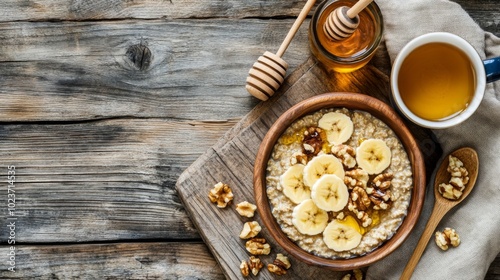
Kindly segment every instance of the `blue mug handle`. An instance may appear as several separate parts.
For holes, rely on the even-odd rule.
[[[486,74],[486,82],[488,83],[500,80],[500,57],[497,57],[489,59],[483,60],[483,62]]]

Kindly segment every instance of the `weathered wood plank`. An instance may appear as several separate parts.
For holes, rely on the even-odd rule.
[[[113,22],[22,22],[0,24],[0,91],[3,95],[3,101],[0,105],[0,121],[79,120],[126,116],[195,119],[223,119],[240,117],[257,104],[257,100],[248,95],[243,87],[247,72],[253,62],[265,50],[276,51],[292,23],[292,19],[266,21],[253,19],[239,20],[206,19],[167,21],[160,20],[142,21],[128,20]],[[305,59],[308,53],[306,20],[284,57],[290,64],[290,72]],[[496,12],[499,8],[492,7],[488,21],[478,22],[487,29],[499,25],[495,21]],[[389,68],[383,52],[378,52],[381,57],[374,60],[374,64],[385,63],[380,67]],[[462,5],[473,13],[484,14],[466,0]],[[142,56],[141,47],[147,47],[150,55]],[[490,7],[492,3],[484,3],[478,7]],[[500,30],[491,30],[500,36]],[[146,59],[137,60],[137,55]]]
[[[42,22],[0,23],[0,91],[2,98],[0,105],[0,121],[81,120],[128,116],[139,117],[159,117],[204,120],[214,119],[223,120],[242,116],[257,104],[257,100],[249,95],[244,88],[246,76],[252,64],[265,50],[276,51],[291,25],[293,20],[272,20],[266,21],[252,19],[239,21],[229,20],[180,20],[173,22],[158,20],[151,21],[87,22]],[[290,72],[307,58],[307,25],[303,25],[284,57],[290,65]],[[144,54],[144,46],[151,53],[138,60],[136,56]]]
[[[52,0],[38,1],[24,1],[8,0],[2,2],[2,10],[0,10],[0,22],[18,21],[77,20],[99,20],[122,19],[177,19],[196,18],[200,19],[213,18],[235,18],[239,19],[253,17],[265,18],[276,17],[293,17],[297,15],[306,1],[286,0],[267,1],[263,0],[247,1],[230,0],[226,1],[204,1],[182,0],[168,1],[146,0],[120,1],[79,0],[65,1]],[[500,23],[496,19],[500,18],[500,9],[498,4],[491,0],[451,0],[458,3],[486,30],[498,34],[500,30]]]
[[[498,2],[499,1],[491,0],[451,0],[461,5],[463,9],[467,11],[472,18],[486,31],[491,32],[497,36],[500,36],[500,6]]]
[[[15,272],[8,271],[8,255],[11,249],[7,246],[0,246],[0,279],[7,279],[225,279],[213,258],[203,243],[185,243],[155,242],[149,243],[92,244],[72,245],[39,245],[35,246],[21,245],[15,245]]]
[[[0,14],[0,21],[19,21],[24,20],[31,21],[54,20],[90,20],[135,18],[142,19],[157,19],[162,18],[171,19],[228,17],[232,18],[259,17],[296,16],[304,4],[305,0],[285,0],[267,1],[263,0],[251,1],[228,0],[222,1],[169,0],[171,1],[147,0],[112,1],[84,0],[60,1],[55,0],[33,1],[23,1],[8,0],[3,2]]]
[[[294,104],[309,97],[326,92],[344,91],[365,93],[386,100],[389,93],[388,77],[373,67],[367,67],[349,74],[327,73],[311,58],[296,70],[302,75],[293,75],[288,78],[286,87],[281,90],[269,101],[249,113],[242,121],[247,126],[236,126],[210,150],[201,157],[181,175],[176,185],[179,195],[203,238],[219,263],[227,277],[231,279],[238,279],[240,274],[238,267],[239,262],[247,257],[243,242],[238,236],[244,221],[234,210],[234,205],[226,209],[219,209],[209,202],[206,194],[213,185],[219,181],[225,182],[232,187],[236,203],[246,200],[254,203],[253,192],[253,163],[261,141],[268,129],[281,114]],[[306,265],[294,259],[294,269],[287,273],[287,279],[331,279],[341,274]],[[277,252],[283,251],[270,236],[265,227],[260,235],[268,240],[274,250],[272,254],[263,258],[265,262],[270,262]],[[437,144],[436,149],[426,156],[431,171],[441,152]],[[423,129],[414,127],[417,137],[428,137],[417,139],[421,144],[423,140],[431,141]],[[264,279],[273,279],[273,275],[266,271],[262,271],[260,277]],[[259,216],[254,219],[262,223]]]
[[[225,279],[223,274],[208,250],[205,244],[199,243],[185,243],[155,242],[151,243],[90,244],[72,245],[38,245],[34,246],[22,245],[16,246],[16,272],[7,271],[9,266],[7,257],[2,257],[0,264],[0,279],[125,279]],[[495,259],[484,280],[500,280],[500,256]],[[0,246],[0,256],[6,256],[11,252],[8,246]]]
[[[64,242],[84,242],[88,241],[177,238],[182,239],[199,237],[182,207],[174,189],[175,181],[182,171],[221,137],[237,121],[217,122],[176,121],[156,119],[116,119],[110,120],[69,124],[0,125],[0,157],[2,161],[0,177],[7,181],[8,164],[15,166],[16,214],[20,216],[18,222],[17,241],[25,243]],[[0,224],[6,224],[7,207],[1,207],[0,212]],[[0,242],[7,242],[8,231],[0,231]]]

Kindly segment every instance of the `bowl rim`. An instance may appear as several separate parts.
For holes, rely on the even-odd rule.
[[[314,96],[298,103],[289,109],[276,120],[263,139],[260,146],[256,157],[253,176],[254,190],[254,196],[259,214],[263,223],[274,240],[291,255],[307,264],[323,267],[333,270],[341,271],[364,267],[382,259],[399,247],[407,238],[416,224],[420,215],[424,201],[426,184],[426,177],[424,161],[420,150],[413,136],[402,120],[389,105],[373,97],[364,94],[344,92],[332,92]],[[374,250],[361,256],[348,259],[330,259],[317,256],[302,249],[292,241],[288,237],[282,230],[272,214],[266,191],[266,167],[274,145],[283,132],[296,120],[300,118],[323,108],[341,108],[343,107],[353,110],[359,110],[366,111],[383,121],[395,132],[406,151],[412,165],[413,181],[412,194],[409,207],[401,225],[392,237]]]

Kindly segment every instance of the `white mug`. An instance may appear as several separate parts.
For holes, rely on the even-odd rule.
[[[443,32],[437,32],[433,33],[428,33],[415,38],[405,45],[396,58],[393,64],[390,79],[393,105],[407,118],[418,125],[429,128],[436,129],[440,129],[450,127],[458,124],[464,121],[474,113],[483,99],[486,83],[494,81],[500,78],[500,57],[490,59],[483,61],[473,47],[464,39],[454,34]],[[439,119],[425,118],[412,111],[403,99],[400,89],[404,88],[403,81],[400,85],[400,74],[403,64],[410,54],[414,53],[417,48],[434,43],[438,43],[451,45],[461,51],[467,58],[473,70],[469,76],[473,79],[472,84],[474,84],[473,93],[464,109],[448,116]],[[431,93],[429,93],[419,101],[421,113],[427,108],[421,106],[434,100],[430,100]],[[442,63],[439,58],[433,61],[424,57],[419,60],[419,64],[424,63]],[[411,92],[420,95],[419,91],[422,87],[422,97],[425,85],[421,85]],[[447,69],[448,65],[441,65],[438,71],[454,70],[452,69]],[[406,73],[411,73],[409,66],[405,66]],[[435,76],[437,77],[440,73],[436,71]],[[417,62],[414,55],[412,59]],[[407,98],[409,105],[411,100]],[[419,53],[425,54],[424,50]],[[430,74],[427,72],[421,75]]]

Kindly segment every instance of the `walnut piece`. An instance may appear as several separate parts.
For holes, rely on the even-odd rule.
[[[306,131],[304,131],[304,138],[302,142],[303,153],[310,157],[316,156],[322,149],[323,144],[323,140],[320,134],[324,131],[322,129],[317,127],[311,126],[312,127],[308,127]]]
[[[391,197],[391,193],[390,189],[391,185],[391,181],[393,178],[393,173],[383,173],[376,176],[372,181],[370,185],[366,190],[368,194],[370,199],[374,205],[373,209],[376,210],[380,210],[380,209],[384,210],[388,208],[390,203]]]
[[[353,272],[345,275],[343,277],[341,280],[361,280],[363,279],[363,275],[361,270],[357,269],[354,269]]]
[[[247,201],[243,201],[243,202],[237,204],[236,209],[237,212],[242,216],[250,218],[254,216],[254,213],[257,208],[256,205],[252,204]]]
[[[255,237],[261,231],[261,227],[256,220],[251,222],[247,222],[245,223],[241,232],[239,236],[242,239],[247,239]]]
[[[356,161],[355,159],[356,155],[355,150],[354,148],[348,145],[336,145],[331,148],[331,153],[341,160],[341,161],[346,168],[352,168],[356,165]]]
[[[286,269],[283,268],[273,263],[274,264],[268,264],[267,267],[268,271],[277,275],[282,275],[286,274]]]
[[[451,184],[441,183],[440,185],[439,183],[438,189],[439,193],[445,198],[449,199],[450,200],[458,200],[461,196],[463,192],[458,189],[454,188],[455,187]]]
[[[366,211],[369,207],[371,205],[371,201],[366,192],[363,188],[359,187],[355,187],[352,191],[348,200],[348,210],[355,214],[358,219],[362,222],[362,226],[366,228],[372,224],[373,220],[371,219]]]
[[[391,185],[391,181],[393,178],[393,174],[389,173],[383,173],[378,175],[372,180],[368,187],[369,176],[366,172],[360,169],[356,169],[354,170],[346,171],[344,181],[350,190],[350,195],[348,201],[347,209],[353,213],[361,221],[361,225],[366,228],[372,224],[373,220],[369,215],[370,209],[377,210],[384,210],[389,208],[391,200],[391,193],[390,189]]]
[[[307,155],[301,152],[296,152],[291,156],[290,163],[291,165],[300,164],[298,163],[306,165],[308,161],[308,159]]]
[[[373,179],[372,184],[375,188],[382,190],[386,190],[390,188],[391,184],[391,181],[393,178],[394,177],[392,173],[383,173],[378,175]]]
[[[217,203],[217,207],[222,208],[224,208],[233,200],[234,196],[231,189],[228,184],[222,184],[224,183],[220,182],[213,186],[215,187],[209,191],[209,198],[212,203]]]
[[[291,266],[291,264],[287,256],[284,255],[280,253],[278,253],[276,257],[276,260],[281,262],[281,264],[283,264],[286,269],[289,269]]]
[[[270,253],[271,249],[270,245],[268,244],[264,238],[253,238],[246,242],[245,246],[247,251],[253,255],[267,255]]]
[[[256,276],[264,265],[261,260],[257,257],[253,256],[250,256],[249,263],[249,267],[253,275]]]
[[[441,195],[446,198],[452,200],[457,200],[461,197],[466,184],[469,182],[468,172],[466,168],[464,167],[462,162],[457,158],[450,155],[449,158],[449,163],[447,169],[451,176],[449,183],[443,183],[439,184],[438,190]]]
[[[250,269],[247,261],[243,260],[240,265],[240,270],[243,276],[246,277],[249,275]]]
[[[283,275],[287,273],[287,271],[291,266],[291,265],[287,257],[282,254],[277,254],[277,256],[273,263],[268,265],[267,267],[269,271],[277,275]]]
[[[446,227],[443,231],[444,232],[437,231],[435,234],[435,241],[438,246],[439,247],[443,250],[447,250],[449,247],[449,245],[456,247],[460,244],[460,238],[459,236],[454,229]]]
[[[361,169],[356,169],[354,170],[350,170],[345,172],[344,182],[349,189],[353,189],[356,186],[363,188],[366,188],[369,178],[369,176],[367,172]]]
[[[352,191],[351,193],[351,197],[352,201],[356,204],[356,207],[358,210],[365,211],[370,207],[371,201],[367,193],[363,188],[359,187],[355,187]]]
[[[243,260],[240,265],[240,270],[243,276],[245,277],[249,276],[250,270],[254,276],[256,276],[262,268],[264,265],[260,259],[254,256],[250,256],[249,260],[247,261]]]

